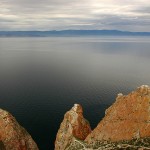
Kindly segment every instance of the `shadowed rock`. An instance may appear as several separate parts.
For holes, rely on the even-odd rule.
[[[2,141],[0,141],[0,150],[5,150],[5,147]]]

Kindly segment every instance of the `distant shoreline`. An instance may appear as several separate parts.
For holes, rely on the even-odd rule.
[[[53,30],[55,31],[0,31],[0,37],[66,37],[79,36],[83,37],[84,36],[150,36],[150,32],[133,32],[127,31],[111,30],[63,30],[59,31]]]

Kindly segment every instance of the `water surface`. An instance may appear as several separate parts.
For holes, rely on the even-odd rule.
[[[84,109],[84,114],[91,124],[93,129],[104,115],[104,110],[114,102],[117,94],[121,92],[126,94],[137,87],[143,84],[150,84],[150,38],[146,37],[50,37],[48,38],[0,38],[0,107],[9,111],[15,116],[19,123],[27,129],[39,146],[40,150],[52,150],[56,134],[63,117],[64,113],[72,107],[74,103],[80,103]]]

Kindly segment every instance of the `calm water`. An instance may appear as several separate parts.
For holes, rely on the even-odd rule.
[[[104,110],[113,103],[117,94],[121,92],[125,94],[143,84],[150,84],[150,38],[142,37],[70,37],[61,38],[57,37],[53,38],[0,38],[0,107],[9,111],[15,116],[19,123],[27,129],[37,143],[41,150],[53,150],[53,145],[57,131],[62,120],[64,113],[72,107],[74,103],[81,103],[86,117],[91,123],[93,129],[99,121],[104,115]]]

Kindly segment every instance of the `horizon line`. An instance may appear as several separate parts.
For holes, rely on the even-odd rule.
[[[150,33],[150,31],[131,31],[123,30],[109,29],[83,29],[85,30],[81,29],[66,29],[64,30],[3,30],[5,31],[1,30],[0,31],[1,32],[51,32],[52,31],[56,32],[67,31],[111,31],[124,32],[139,33]]]

